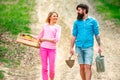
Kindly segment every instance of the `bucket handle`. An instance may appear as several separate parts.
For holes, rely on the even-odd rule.
[[[100,57],[104,57],[103,54],[102,56],[100,51],[99,55]]]
[[[73,55],[71,54],[69,58],[70,61]]]

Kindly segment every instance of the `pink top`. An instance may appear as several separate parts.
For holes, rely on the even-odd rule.
[[[56,44],[60,38],[61,32],[61,27],[60,26],[56,24],[52,26],[53,25],[45,24],[44,23],[42,30],[39,35],[38,38],[52,39],[54,39],[54,44],[53,42],[43,41],[40,46],[41,47],[52,49],[56,49]]]

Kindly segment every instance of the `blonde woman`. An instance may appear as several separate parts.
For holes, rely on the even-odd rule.
[[[49,79],[50,76],[50,80],[54,80],[55,72],[55,65],[56,49],[56,43],[59,41],[61,33],[61,28],[57,23],[58,18],[58,14],[55,12],[50,12],[48,15],[47,20],[46,18],[46,22],[43,26],[42,30],[39,35],[38,37],[41,42],[40,49],[40,54],[42,65],[42,80],[47,80]],[[49,77],[48,76],[48,71],[49,73]],[[48,64],[49,62],[49,66]],[[48,70],[49,68],[49,71]]]

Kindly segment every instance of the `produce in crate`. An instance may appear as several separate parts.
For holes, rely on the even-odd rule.
[[[31,35],[27,34],[21,34],[21,37],[24,39],[35,42],[38,41],[38,40]]]
[[[39,40],[32,35],[28,34],[19,34],[17,38],[17,42],[27,45],[33,47],[39,48],[40,44]]]

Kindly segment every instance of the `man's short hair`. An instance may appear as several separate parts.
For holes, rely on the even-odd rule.
[[[88,13],[89,9],[89,7],[85,4],[79,4],[76,8],[78,11],[78,8],[81,8],[86,10],[86,15]]]

